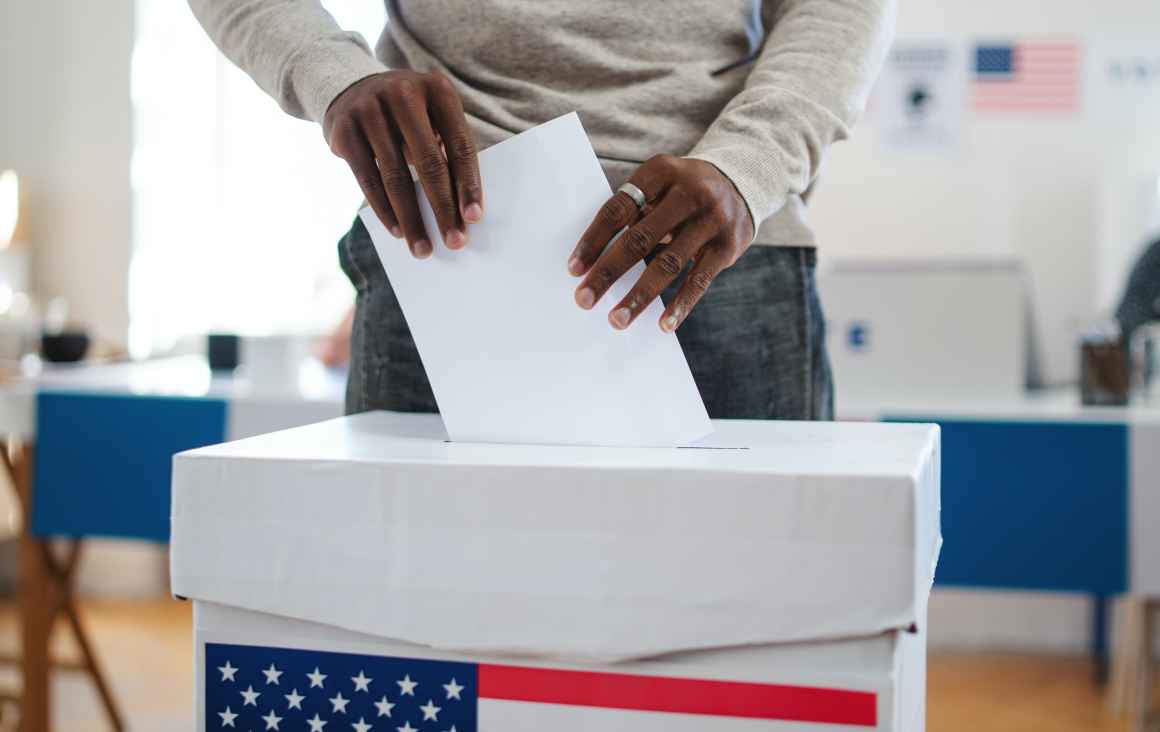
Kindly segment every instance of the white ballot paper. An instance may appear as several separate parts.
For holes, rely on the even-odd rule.
[[[446,249],[423,191],[417,186],[423,218],[433,241],[434,255],[424,261],[413,258],[404,242],[392,236],[368,207],[360,212],[400,303],[428,375],[449,436],[454,441],[632,446],[671,446],[690,443],[712,432],[712,426],[676,337],[658,329],[662,306],[658,298],[627,331],[615,331],[606,316],[644,270],[641,263],[615,285],[591,312],[576,306],[573,293],[580,280],[567,273],[566,260],[593,216],[612,192],[575,112],[519,134],[479,153],[484,195],[484,218],[468,228],[468,245],[458,252]]]

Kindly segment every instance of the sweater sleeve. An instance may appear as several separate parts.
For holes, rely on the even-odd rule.
[[[243,70],[288,113],[296,117],[320,121],[334,98],[358,80],[385,70],[385,66],[372,55],[366,42],[359,34],[342,30],[317,0],[189,0],[190,6],[201,25],[227,58]]]
[[[688,156],[712,163],[733,182],[748,206],[756,232],[763,221],[781,209],[790,194],[803,194],[815,178],[828,145],[845,138],[862,110],[892,40],[897,0],[782,0],[766,13],[767,31],[765,41],[742,90],[726,106]]]

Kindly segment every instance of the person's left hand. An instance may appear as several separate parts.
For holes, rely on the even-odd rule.
[[[609,314],[609,323],[622,331],[692,262],[691,266],[679,290],[662,315],[659,324],[663,331],[672,332],[682,323],[719,273],[734,263],[747,248],[753,238],[753,224],[745,203],[731,182],[713,165],[700,160],[661,155],[646,161],[628,179],[645,194],[647,204],[641,210],[627,193],[618,192],[600,208],[568,261],[568,271],[575,276],[586,275],[574,294],[579,307],[590,310],[619,278],[656,248],[657,252],[638,281]],[[609,248],[607,244],[623,227],[629,227]]]

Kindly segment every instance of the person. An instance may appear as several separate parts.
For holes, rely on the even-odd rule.
[[[416,257],[429,257],[439,239],[451,251],[470,246],[470,226],[487,215],[486,182],[480,179],[476,150],[568,112],[577,111],[615,193],[594,215],[585,233],[561,264],[578,279],[574,297],[579,308],[592,309],[635,263],[648,261],[643,274],[609,313],[610,328],[657,327],[676,333],[709,413],[714,418],[831,419],[833,391],[815,276],[816,244],[803,204],[831,143],[846,138],[862,109],[891,40],[896,0],[585,0],[386,0],[387,22],[373,55],[359,35],[341,30],[317,0],[189,0],[196,17],[221,50],[291,115],[317,121],[331,150],[346,161],[373,211]],[[394,292],[358,217],[339,245],[340,262],[357,290],[346,406],[349,413],[366,410],[437,411],[437,404]],[[409,164],[432,207],[438,232],[424,229]],[[666,306],[658,324],[636,324],[637,316],[660,294]]]
[[[1124,342],[1129,343],[1137,328],[1148,323],[1160,321],[1160,237],[1146,245],[1132,267],[1120,302],[1114,314]]]

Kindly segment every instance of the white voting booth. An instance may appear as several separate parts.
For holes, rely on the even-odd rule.
[[[919,730],[924,726],[926,605],[939,550],[939,446],[937,426],[717,421],[714,434],[695,448],[610,448],[449,442],[438,416],[374,412],[182,453],[173,460],[172,590],[195,603],[198,730],[240,729],[393,731],[442,730]]]

